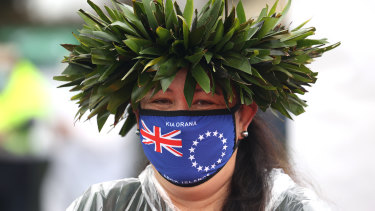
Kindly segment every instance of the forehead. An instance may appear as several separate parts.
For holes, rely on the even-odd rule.
[[[164,93],[162,90],[160,90],[155,94],[180,94],[184,95],[184,91],[185,87],[186,86],[190,88],[194,88],[192,87],[190,87],[194,85],[190,84],[186,84],[185,86],[187,72],[187,69],[182,69],[178,71],[175,77],[172,82],[166,90]],[[198,83],[194,86],[195,91],[194,94],[204,94],[212,96],[212,93],[207,93],[203,91],[203,90]],[[220,87],[219,86],[215,86],[215,92],[214,96],[218,95],[221,96],[222,96],[222,91]]]

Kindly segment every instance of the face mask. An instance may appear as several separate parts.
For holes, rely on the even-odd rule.
[[[236,132],[234,112],[238,109],[239,105],[233,108],[229,111],[228,109],[196,111],[170,111],[140,110],[140,119],[139,124],[141,140],[145,154],[149,160],[160,174],[170,182],[176,185],[188,187],[198,185],[213,177],[228,161],[231,157],[235,149]]]

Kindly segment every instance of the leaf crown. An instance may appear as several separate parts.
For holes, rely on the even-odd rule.
[[[307,21],[292,30],[280,23],[290,6],[292,0],[289,0],[281,13],[275,13],[278,1],[270,8],[266,6],[256,19],[247,19],[241,1],[228,13],[227,0],[209,0],[199,13],[194,9],[193,0],[186,0],[184,11],[173,0],[132,0],[133,7],[112,0],[113,8],[105,6],[106,14],[96,4],[88,0],[96,15],[80,9],[78,13],[86,23],[77,35],[73,33],[79,43],[78,45],[66,44],[61,45],[72,53],[62,61],[69,64],[62,73],[53,79],[67,82],[59,87],[72,87],[71,91],[80,92],[70,99],[76,100],[79,107],[76,118],[80,119],[89,110],[88,120],[96,115],[99,132],[110,115],[114,115],[114,126],[125,118],[120,134],[124,136],[136,122],[132,109],[137,107],[141,99],[152,89],[154,94],[160,90],[165,91],[171,83],[179,69],[184,68],[188,69],[184,90],[184,95],[189,106],[191,105],[196,83],[207,93],[214,93],[217,85],[222,89],[227,103],[232,101],[235,87],[241,104],[251,104],[254,100],[262,111],[271,108],[291,119],[290,112],[295,115],[303,114],[306,103],[297,96],[308,92],[304,87],[315,83],[317,74],[309,69],[306,65],[327,51],[337,47],[340,43],[333,44],[325,47],[326,39],[307,39],[316,32],[314,27],[303,28]]]

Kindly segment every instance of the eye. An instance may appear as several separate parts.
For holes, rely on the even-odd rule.
[[[172,102],[172,101],[166,98],[157,98],[159,99],[155,99],[151,101],[151,103],[163,105],[166,104],[171,104]]]
[[[197,100],[195,103],[195,104],[200,105],[213,105],[214,103],[210,101],[204,100]]]

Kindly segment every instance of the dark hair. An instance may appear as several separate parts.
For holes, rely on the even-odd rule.
[[[270,177],[270,172],[275,168],[282,168],[286,174],[292,174],[289,164],[288,164],[285,151],[280,141],[277,141],[262,119],[255,117],[249,126],[248,129],[249,136],[245,139],[240,141],[237,154],[235,169],[232,177],[229,195],[224,203],[223,210],[227,211],[253,210],[260,211],[265,209],[270,193],[269,181]]]

